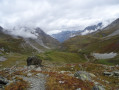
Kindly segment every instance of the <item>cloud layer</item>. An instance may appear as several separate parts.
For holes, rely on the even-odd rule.
[[[0,0],[0,15],[1,19],[0,21],[0,25],[6,28],[8,28],[16,26],[24,26],[35,27],[37,26],[42,28],[45,32],[50,34],[58,32],[65,30],[76,29],[81,29],[89,25],[103,21],[104,22],[111,21],[119,17],[119,0]]]

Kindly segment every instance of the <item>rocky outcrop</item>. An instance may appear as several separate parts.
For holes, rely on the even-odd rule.
[[[82,80],[86,80],[91,81],[91,77],[90,77],[89,73],[88,73],[85,71],[79,71],[75,73],[74,76]]]
[[[32,57],[28,57],[27,60],[27,66],[34,65],[41,66],[43,65],[41,65],[42,61],[42,60],[34,56]]]

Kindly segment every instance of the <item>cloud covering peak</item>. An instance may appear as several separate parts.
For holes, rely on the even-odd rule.
[[[111,21],[119,17],[119,0],[0,0],[0,15],[1,19],[0,21],[0,25],[6,28],[10,28],[19,25],[34,27],[41,27],[45,32],[50,34],[62,31],[73,27],[77,27],[77,29],[81,29],[89,25],[100,22],[107,22],[108,20]]]

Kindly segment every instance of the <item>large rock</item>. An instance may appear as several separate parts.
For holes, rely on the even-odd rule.
[[[2,88],[2,86],[6,85],[8,83],[6,79],[2,77],[0,77],[0,88]]]
[[[114,71],[114,76],[119,76],[119,71]]]
[[[35,71],[42,71],[41,67],[38,67],[38,69],[37,67]]]
[[[37,67],[35,65],[31,65],[27,67],[29,70],[33,70]]]
[[[103,74],[106,76],[112,76],[114,74],[111,72],[104,72]]]
[[[34,56],[32,57],[28,57],[27,60],[27,66],[34,65],[41,66],[43,65],[41,65],[42,61],[42,60]]]
[[[75,73],[74,76],[82,80],[86,80],[91,81],[91,77],[90,77],[89,73],[88,73],[85,71],[79,71]]]

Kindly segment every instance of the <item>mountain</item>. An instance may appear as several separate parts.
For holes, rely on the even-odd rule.
[[[62,31],[62,32],[55,34],[54,34],[51,36],[55,38],[60,42],[62,42],[69,39],[71,37],[75,36],[76,32],[81,32],[79,31]]]
[[[59,41],[62,42],[69,39],[69,38],[79,35],[85,35],[89,33],[91,33],[97,30],[102,28],[103,27],[102,23],[99,23],[96,25],[87,26],[84,30],[72,31],[63,31],[59,33],[55,34],[54,34],[51,36],[55,38]]]
[[[30,29],[25,27],[17,28],[17,30],[25,30],[24,35],[25,33],[25,37],[22,36],[13,34],[14,33],[16,33],[15,29],[11,30],[12,31],[8,30],[4,29],[5,28],[0,27],[0,52],[1,50],[5,52],[10,52],[25,53],[40,52],[44,51],[48,49],[53,49],[57,47],[58,47],[59,43],[57,40],[48,35],[44,32],[43,31],[42,29],[38,28],[33,28],[31,29],[35,31],[34,32],[30,32],[31,35],[35,35],[33,36],[37,38],[30,37],[26,37],[28,34],[28,32],[26,32]]]
[[[63,45],[63,49],[66,50],[74,52],[77,52],[82,51],[87,53],[96,52],[102,52],[100,53],[109,52],[119,52],[119,19],[117,19],[114,21],[106,27],[102,29],[96,31],[92,33],[90,33],[86,35],[80,35],[73,37],[66,41],[61,45]]]

